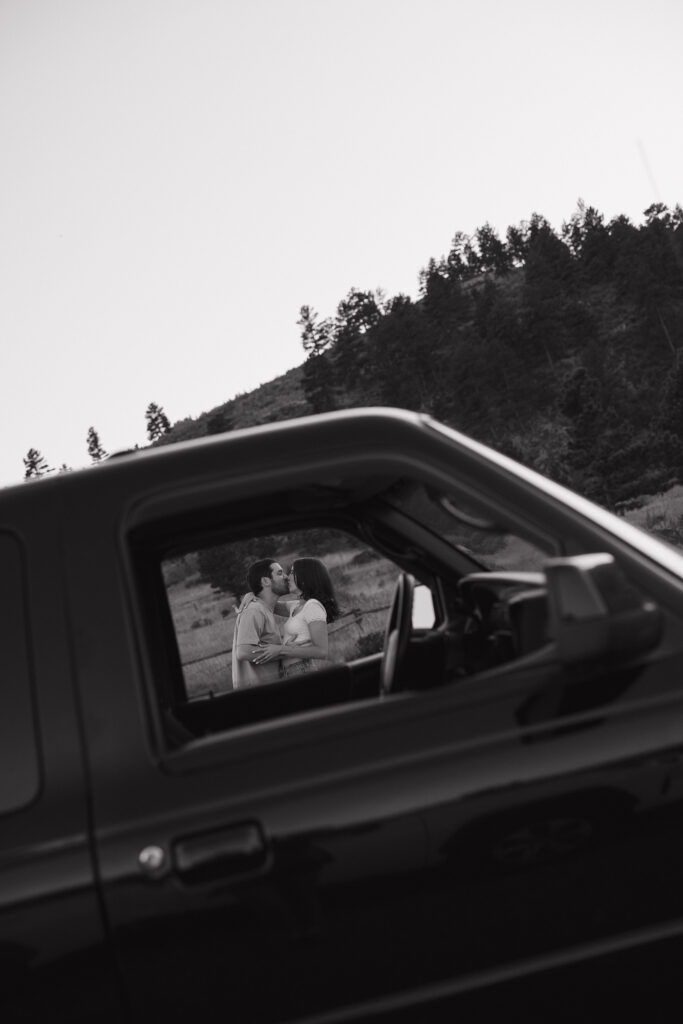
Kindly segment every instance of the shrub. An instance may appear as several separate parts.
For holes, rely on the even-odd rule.
[[[191,625],[191,629],[198,629],[212,624],[213,620],[208,617],[203,617],[193,621]]]
[[[357,641],[358,657],[365,657],[377,653],[383,649],[384,641],[384,631],[376,631],[366,635],[360,636]]]

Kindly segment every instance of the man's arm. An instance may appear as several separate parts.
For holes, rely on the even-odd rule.
[[[257,654],[261,648],[257,645],[237,645],[236,650],[236,657],[238,661],[253,661],[255,654]]]
[[[251,603],[240,613],[233,640],[237,661],[253,661],[254,656],[259,650],[259,643],[265,630],[266,624],[265,616],[262,609]]]

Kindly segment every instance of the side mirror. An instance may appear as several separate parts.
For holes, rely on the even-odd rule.
[[[657,605],[639,593],[627,580],[612,556],[604,552],[548,560],[543,566],[546,579],[548,606],[548,637],[555,643],[560,662],[570,665],[607,656],[629,657],[649,651],[660,639],[662,628],[662,615]]]

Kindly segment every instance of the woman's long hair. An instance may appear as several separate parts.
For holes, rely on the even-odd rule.
[[[331,579],[327,569],[321,560],[311,557],[302,557],[294,560],[292,567],[296,584],[300,590],[304,600],[315,599],[319,601],[326,610],[328,624],[338,617],[339,611]]]

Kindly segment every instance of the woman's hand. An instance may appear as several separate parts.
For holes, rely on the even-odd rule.
[[[259,644],[259,650],[253,655],[252,662],[257,665],[267,663],[281,656],[283,646],[275,644]]]
[[[233,609],[237,615],[244,610],[251,602],[255,600],[255,596],[252,592],[248,592],[244,594],[244,595],[240,604],[238,605],[233,605]]]

